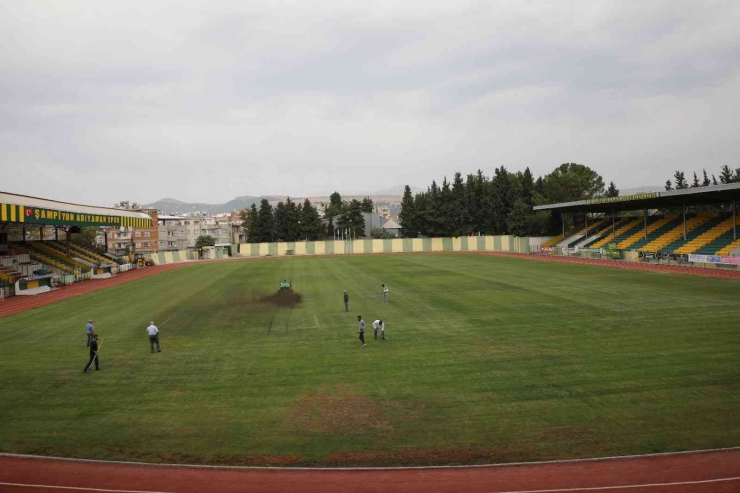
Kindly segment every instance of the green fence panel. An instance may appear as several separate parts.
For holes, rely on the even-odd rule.
[[[502,240],[501,236],[494,236],[494,251],[498,252],[501,251],[502,251]]]
[[[178,251],[174,251],[173,250],[172,255],[174,262],[181,262],[182,260],[180,257],[180,252]]]
[[[328,255],[333,255],[335,252],[335,243],[337,243],[333,240],[327,240],[325,243],[325,254]]]
[[[260,253],[260,244],[258,243],[251,243],[249,249],[249,256],[255,257],[259,257]]]
[[[278,245],[276,242],[272,242],[268,244],[268,251],[269,255],[273,256],[277,256],[278,254]]]
[[[373,249],[373,243],[372,239],[367,239],[363,240],[363,245],[364,253],[380,253],[378,252],[374,252]]]
[[[468,241],[468,237],[466,236],[464,236],[460,238],[461,242],[461,248],[460,246],[461,251],[469,251]]]
[[[403,246],[403,252],[413,252],[413,240],[410,238],[404,238],[403,240],[402,238]]]
[[[432,250],[432,239],[430,238],[423,238],[422,241],[422,251],[425,252],[431,252]]]
[[[308,241],[310,242],[306,242],[305,253],[308,255],[314,255],[316,251],[315,246],[315,242],[313,241]]]
[[[443,251],[449,251],[449,252],[453,251],[453,242],[452,238],[442,238],[443,247]]]
[[[484,251],[486,250],[485,241],[485,237],[481,236],[478,236],[477,239],[477,249],[480,251]]]
[[[386,253],[392,253],[393,251],[393,241],[395,240],[389,239],[383,239],[383,252]]]

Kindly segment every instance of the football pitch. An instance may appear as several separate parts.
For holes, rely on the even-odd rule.
[[[253,465],[410,465],[507,462],[619,455],[740,446],[740,282],[469,254],[404,254],[216,262],[189,266],[0,319],[0,452],[121,460]],[[84,326],[91,317],[102,340],[100,372],[82,373],[87,357]],[[293,308],[260,300],[275,293],[283,278],[291,280],[302,301]],[[162,352],[151,354],[146,328],[151,319],[159,326]],[[356,315],[365,318],[367,347],[361,350],[357,334]],[[372,320],[385,320],[387,341],[373,339]],[[381,282],[389,286],[389,304],[381,305]],[[350,310],[346,314],[341,296],[345,288],[350,296]]]

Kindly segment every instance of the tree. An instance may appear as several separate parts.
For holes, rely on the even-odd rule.
[[[373,212],[374,204],[372,200],[369,196],[364,198],[363,199],[361,203],[361,208],[362,212],[368,213],[372,213]]]
[[[728,165],[722,165],[720,172],[720,180],[722,184],[726,184],[733,183],[734,181],[733,171],[729,167]]]
[[[587,166],[575,163],[565,163],[546,176],[544,182],[545,196],[552,202],[566,202],[586,199],[590,199],[602,196],[604,192],[604,184],[603,179],[599,174],[592,170]]]
[[[326,237],[329,238],[334,238],[335,232],[335,227],[333,223],[333,218],[330,217],[328,220],[326,233]]]
[[[401,223],[402,231],[403,236],[413,238],[417,237],[419,233],[417,225],[415,205],[414,204],[414,198],[411,192],[410,186],[406,185],[404,189],[404,192],[401,204],[401,210],[399,214],[399,219]]]
[[[735,177],[734,181],[740,183],[740,168],[736,168],[735,173]]]
[[[674,174],[674,178],[675,186],[676,190],[679,190],[688,188],[688,184],[686,181],[685,177],[684,172],[680,171],[677,170]]]
[[[301,218],[298,212],[297,205],[288,197],[285,206],[284,217],[284,228],[286,241],[295,241],[301,234],[301,225],[300,227]]]
[[[318,210],[312,205],[309,199],[305,199],[301,211],[301,218],[300,222],[301,232],[301,237],[309,241],[314,241],[322,239],[326,236],[323,224],[319,216]],[[331,236],[333,237],[333,225],[330,220],[330,226],[332,230]]]
[[[705,186],[709,186],[711,182],[710,181],[707,174],[706,170],[703,170],[703,179],[702,186],[707,187]]]
[[[97,249],[98,247],[97,242],[97,238],[100,231],[100,228],[96,226],[89,227],[84,227],[80,228],[79,234],[76,240],[89,247]]]
[[[330,195],[330,203],[325,209],[325,218],[332,218],[340,214],[341,212],[343,202],[340,194],[336,191]]]
[[[286,208],[284,203],[280,201],[275,208],[273,214],[274,219],[272,237],[273,241],[287,241],[287,227]]]
[[[216,240],[210,235],[201,235],[196,239],[195,246],[198,250],[206,246],[214,246],[216,242]]]
[[[257,211],[256,204],[252,203],[251,207],[242,211],[241,212],[242,224],[242,228],[248,233],[248,237],[247,241],[251,243],[252,233],[255,226],[256,221],[258,212]]]
[[[365,223],[362,213],[361,204],[357,199],[352,199],[352,201],[343,203],[342,211],[339,217],[337,225],[340,230],[345,231],[352,237],[364,237]]]
[[[521,198],[530,206],[534,205],[533,199],[535,191],[535,183],[529,167],[527,167],[524,172],[521,176],[520,180],[521,186]]]
[[[673,190],[672,182],[669,180],[667,180],[665,185],[665,189],[666,191],[670,191]]]
[[[464,181],[460,172],[456,172],[453,179],[451,194],[451,198],[449,206],[449,217],[448,219],[451,223],[451,235],[457,237],[469,234],[472,230],[471,221],[468,212],[466,200],[467,198]]]
[[[606,192],[606,197],[612,198],[620,196],[619,195],[619,191],[613,181],[611,182],[610,182],[609,186]]]
[[[700,187],[701,185],[698,179],[696,172],[693,172],[693,183],[691,184],[691,188],[693,188]]]
[[[269,242],[273,241],[273,232],[275,220],[273,214],[273,209],[271,205],[266,199],[262,199],[260,205],[256,225],[257,232],[255,240],[257,242]]]
[[[510,233],[517,236],[525,236],[529,234],[529,220],[531,211],[531,207],[521,198],[516,200],[511,209],[511,211],[507,219],[507,228]]]
[[[371,230],[370,234],[371,238],[376,239],[387,239],[395,237],[391,232],[383,228],[379,227],[376,227]]]
[[[712,178],[713,185],[718,185],[717,179],[716,178],[714,174],[713,173]]]

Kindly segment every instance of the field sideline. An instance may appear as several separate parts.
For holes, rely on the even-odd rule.
[[[738,333],[740,286],[738,282],[490,256],[408,254],[212,263],[179,269],[7,317],[0,320],[0,451],[105,459],[258,465],[382,465],[504,462],[630,454],[736,446],[740,441],[735,415],[740,403],[740,337]],[[84,322],[92,317],[103,340],[102,371],[85,376]],[[359,350],[354,317],[386,319],[389,342],[369,340],[367,349]],[[253,301],[275,291],[281,278],[289,278],[304,299],[294,310]],[[150,355],[144,328],[152,317],[162,328],[163,353]],[[390,285],[390,305],[380,305],[380,282]],[[343,311],[342,288],[351,294],[350,314]]]

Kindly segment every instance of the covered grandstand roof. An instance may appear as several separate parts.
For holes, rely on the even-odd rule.
[[[537,206],[533,207],[535,211],[548,210],[565,213],[570,212],[600,212],[623,211],[677,207],[684,205],[700,205],[724,203],[740,200],[740,183],[729,184],[660,192],[650,192],[618,197],[592,199]]]
[[[118,227],[125,226],[141,228],[151,227],[151,218],[146,214],[142,212],[76,204],[15,194],[0,192],[0,222],[25,223],[44,225],[69,226],[109,226]]]

